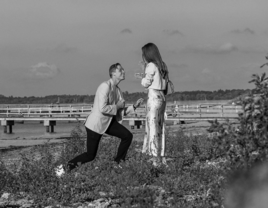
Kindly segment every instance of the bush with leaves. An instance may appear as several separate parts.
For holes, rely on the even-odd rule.
[[[261,76],[253,73],[252,78],[248,83],[254,83],[255,87],[248,95],[240,100],[242,107],[242,111],[238,115],[238,125],[234,126],[230,122],[220,123],[216,121],[212,122],[208,132],[217,132],[216,136],[213,137],[214,146],[214,150],[219,152],[212,155],[226,157],[231,164],[230,169],[237,168],[247,168],[256,162],[266,160],[268,156],[268,78],[264,72]],[[261,66],[268,65],[268,63]]]

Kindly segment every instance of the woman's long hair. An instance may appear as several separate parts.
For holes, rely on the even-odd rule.
[[[143,59],[144,59],[149,63],[151,62],[155,64],[158,68],[161,75],[163,79],[167,79],[166,78],[168,74],[168,70],[166,65],[162,60],[160,53],[157,47],[154,43],[148,43],[142,47],[142,53]]]

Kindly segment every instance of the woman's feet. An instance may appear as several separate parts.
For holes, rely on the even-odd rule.
[[[168,167],[165,157],[159,157],[161,158],[157,157],[153,157],[147,161],[152,162],[153,166],[155,167],[159,167],[163,165],[163,166]]]
[[[164,166],[167,167],[168,167],[167,161],[165,157],[161,157],[162,161],[161,161]]]
[[[57,176],[59,178],[63,176],[65,174],[65,170],[63,165],[62,164],[58,166],[55,168],[56,177]]]

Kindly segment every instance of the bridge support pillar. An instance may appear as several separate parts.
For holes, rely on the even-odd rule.
[[[135,127],[135,125],[137,129],[143,128],[142,127],[142,121],[140,120],[129,120],[129,125],[131,128],[132,129],[136,128]]]
[[[54,126],[53,125],[49,126],[51,127],[51,133],[54,133]]]
[[[138,128],[136,129],[141,129],[142,127],[142,121],[141,120],[137,120],[136,122],[135,120],[135,126]]]
[[[4,133],[8,133],[7,128],[8,126],[9,128],[9,133],[12,134],[12,127],[14,124],[15,123],[14,120],[1,120],[1,126],[3,126],[4,132]]]
[[[132,128],[130,129],[134,129],[134,120],[129,120],[129,126]]]
[[[185,124],[185,121],[183,120],[174,120],[173,123],[173,125],[181,124]]]
[[[56,126],[56,121],[54,120],[44,120],[44,125],[46,128],[46,133],[47,131],[48,133],[50,128],[52,130],[50,131],[52,134],[54,131],[54,126]]]
[[[140,128],[144,128],[145,130],[145,124],[146,126],[145,121],[146,120],[142,120],[141,123],[141,124]]]
[[[4,130],[4,133],[7,133],[7,126],[3,126]]]
[[[12,125],[9,125],[9,133],[12,134]]]

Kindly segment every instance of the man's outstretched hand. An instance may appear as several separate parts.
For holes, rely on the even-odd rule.
[[[118,101],[116,105],[117,109],[120,109],[125,107],[125,101],[126,100],[122,99]]]
[[[133,106],[135,107],[133,108],[138,108],[142,103],[144,100],[145,99],[141,98],[140,99],[139,98]]]

